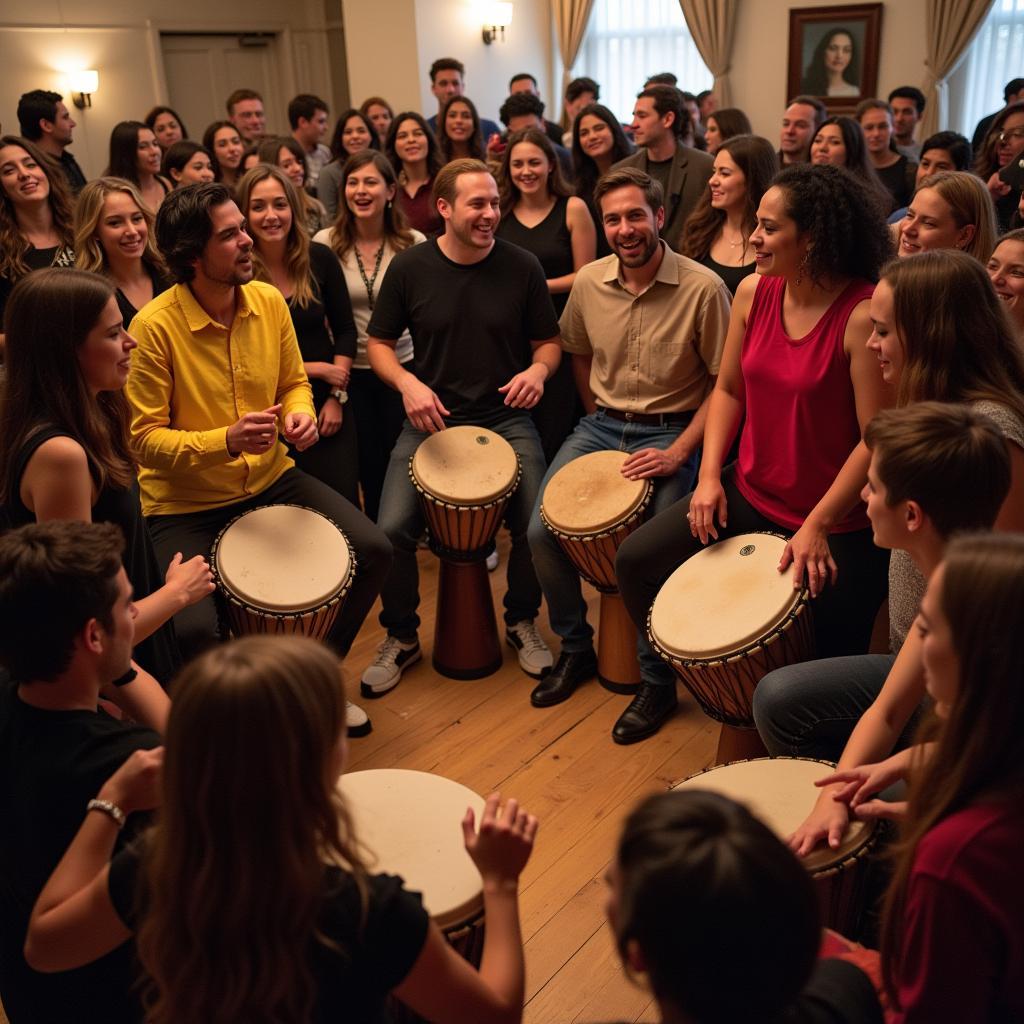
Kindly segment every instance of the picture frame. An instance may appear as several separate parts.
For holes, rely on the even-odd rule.
[[[875,96],[877,87],[879,52],[883,3],[839,4],[810,8],[790,8],[790,17],[787,92],[786,101],[799,94],[816,96],[824,102],[831,113],[850,113],[861,100]]]

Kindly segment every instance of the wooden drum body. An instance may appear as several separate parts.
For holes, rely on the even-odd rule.
[[[281,504],[252,509],[232,519],[219,533],[210,552],[223,626],[235,636],[250,634],[301,634],[325,641],[335,623],[355,574],[355,559],[347,539],[334,522],[317,511],[298,505]]]
[[[402,876],[408,889],[422,893],[425,908],[455,950],[477,968],[482,958],[484,935],[484,909],[481,877],[464,847],[460,821],[471,806],[479,823],[486,801],[473,791],[453,781],[429,773],[384,768],[343,774],[338,787],[352,816],[358,840],[377,858],[369,867],[374,870]],[[422,1020],[396,1001],[393,1008],[396,1024],[411,1024]]]
[[[431,547],[441,560],[433,658],[434,669],[449,678],[472,679],[492,674],[503,663],[485,559],[502,522],[509,499],[519,483],[520,466],[514,449],[501,435],[482,427],[455,426],[427,437],[410,460],[409,474],[420,500],[429,531]]]
[[[636,656],[636,631],[619,594],[615,572],[615,558],[619,546],[642,522],[651,498],[652,486],[649,480],[630,481],[621,475],[621,467],[629,456],[623,452],[609,450],[586,454],[565,465],[550,479],[542,499],[540,514],[545,526],[558,540],[566,554],[582,577],[601,593],[601,604],[598,634],[598,674],[602,685],[616,693],[635,693],[640,681],[640,671]]]
[[[707,715],[723,724],[716,761],[722,763],[743,755],[765,753],[754,726],[752,707],[754,689],[762,677],[772,670],[814,657],[813,626],[807,604],[807,590],[793,590],[790,572],[780,573],[777,568],[787,540],[772,533],[750,533],[729,538],[710,545],[683,563],[661,587],[648,618],[648,636],[654,648],[673,668]]]
[[[672,789],[708,789],[742,803],[784,841],[801,825],[811,811],[820,792],[813,783],[835,769],[833,763],[801,758],[779,757],[742,760],[713,767],[690,777]],[[864,905],[867,856],[875,844],[877,823],[852,819],[840,848],[819,846],[801,860],[811,875],[818,894],[824,925],[844,935],[856,935]]]

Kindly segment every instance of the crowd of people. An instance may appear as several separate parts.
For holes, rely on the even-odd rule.
[[[779,570],[810,595],[816,659],[769,672],[754,691],[754,722],[770,755],[834,761],[809,816],[785,843],[736,802],[697,789],[650,797],[629,815],[609,868],[607,914],[625,970],[647,975],[664,1024],[1024,1021],[1024,894],[1013,867],[1024,843],[1024,712],[1015,642],[1024,612],[1024,80],[1007,84],[1005,105],[968,139],[948,129],[917,141],[925,96],[910,85],[831,117],[823,99],[847,95],[848,33],[822,40],[820,82],[785,107],[778,143],[754,133],[745,112],[681,90],[667,71],[647,79],[624,126],[587,77],[569,83],[560,124],[547,120],[534,75],[515,75],[496,124],[479,114],[458,59],[440,58],[429,69],[437,112],[398,111],[377,95],[331,120],[327,103],[306,93],[288,103],[289,133],[269,133],[262,95],[238,88],[196,142],[170,106],[115,125],[104,175],[89,181],[70,152],[75,124],[59,94],[35,89],[19,102],[20,135],[0,135],[0,719],[0,811],[9,829],[0,853],[0,997],[11,1023],[387,1020],[389,998],[429,1021],[508,1024],[521,1019],[525,985],[517,886],[539,830],[535,816],[496,793],[461,828],[483,884],[487,936],[477,968],[459,956],[400,878],[371,872],[337,785],[353,739],[372,730],[366,709],[348,700],[339,668],[379,596],[384,641],[359,678],[363,698],[383,697],[420,658],[418,556],[426,526],[409,461],[426,438],[453,425],[486,426],[513,447],[520,474],[503,519],[510,535],[503,625],[538,709],[562,704],[599,671],[579,573],[540,513],[548,482],[574,459],[606,449],[626,453],[621,475],[653,486],[647,519],[617,550],[616,583],[636,628],[640,683],[611,729],[615,744],[647,741],[677,710],[677,673],[646,638],[649,612],[669,573],[718,539],[764,530],[787,538]],[[218,536],[237,515],[286,503],[321,512],[345,534],[356,568],[340,614],[324,638],[227,638],[209,555]],[[822,843],[837,848],[855,818],[899,824],[876,945],[822,957],[819,907],[801,859]],[[890,650],[868,653],[885,602]],[[544,602],[557,652],[536,627]]]

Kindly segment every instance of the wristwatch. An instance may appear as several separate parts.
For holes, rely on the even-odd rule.
[[[331,390],[330,396],[336,399],[340,404],[344,405],[348,400],[349,396],[346,390],[340,388]]]

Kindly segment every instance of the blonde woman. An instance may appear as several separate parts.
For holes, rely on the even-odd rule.
[[[994,205],[985,184],[972,173],[943,171],[920,180],[904,218],[895,227],[898,233],[898,256],[903,257],[937,249],[960,249],[985,264],[995,245],[997,225]]]
[[[135,185],[125,179],[103,177],[88,183],[83,189],[76,205],[74,227],[76,265],[79,269],[104,274],[116,288],[115,296],[126,330],[139,309],[170,287],[163,260],[155,244],[153,229],[154,218]]]

